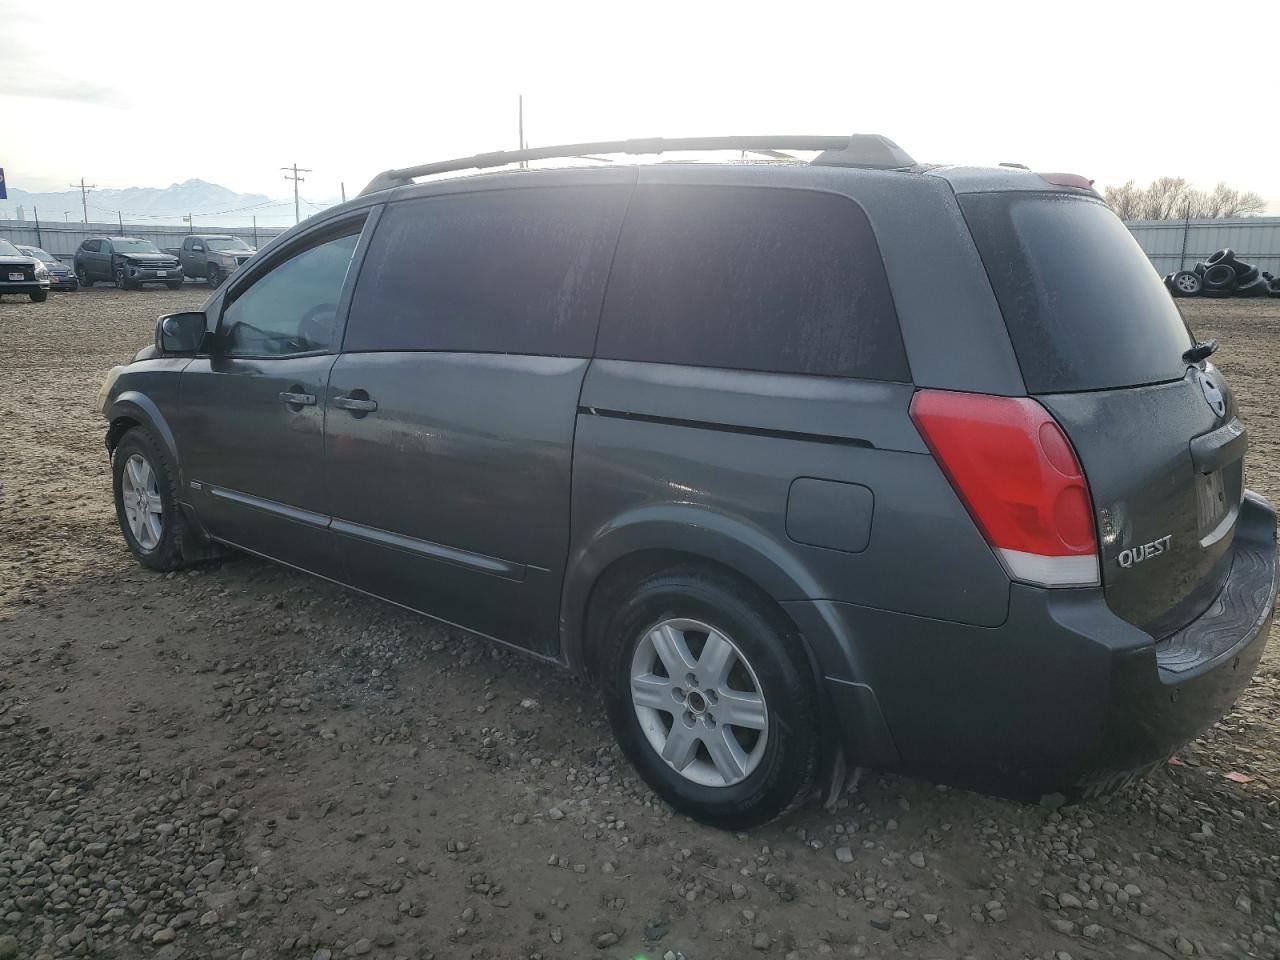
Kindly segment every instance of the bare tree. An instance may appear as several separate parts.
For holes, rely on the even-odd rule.
[[[1184,178],[1164,177],[1155,180],[1148,187],[1140,187],[1132,179],[1119,186],[1105,188],[1105,198],[1122,220],[1161,220],[1189,218],[1219,218],[1256,215],[1264,210],[1265,202],[1259,194],[1237,190],[1221,182],[1211,191],[1200,190],[1190,185]]]

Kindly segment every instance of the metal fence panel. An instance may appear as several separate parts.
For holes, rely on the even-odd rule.
[[[184,237],[193,231],[181,226],[123,224],[123,234],[119,223],[62,223],[27,220],[0,220],[0,238],[7,239],[14,243],[41,247],[59,259],[69,262],[82,241],[91,237],[112,236],[130,236],[150,240],[160,248],[180,246]],[[194,232],[237,236],[254,247],[260,247],[284,231],[279,228],[256,228],[250,227],[218,227]]]
[[[1236,257],[1280,277],[1280,217],[1250,217],[1243,218],[1201,219],[1161,221],[1130,221],[1126,223],[1160,275],[1174,271],[1193,268],[1196,262],[1223,248],[1233,249]]]

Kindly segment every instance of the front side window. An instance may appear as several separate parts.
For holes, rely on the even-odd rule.
[[[353,224],[340,234],[313,244],[278,263],[234,299],[223,311],[220,327],[223,355],[253,357],[283,356],[327,350],[331,343],[339,301],[352,257],[359,238],[360,224]]]
[[[87,240],[83,243],[82,248],[83,252],[100,252],[101,241],[97,240]]]
[[[213,238],[208,241],[208,249],[214,251],[247,251],[251,248],[239,238],[228,237],[230,238]],[[198,243],[196,249],[203,249]]]

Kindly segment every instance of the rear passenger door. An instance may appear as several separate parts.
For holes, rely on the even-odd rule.
[[[608,273],[633,175],[621,172],[600,185],[502,189],[406,200],[388,206],[378,226],[358,282],[341,354],[330,375],[325,439],[327,475],[335,532],[349,582],[358,588],[501,640],[552,656],[558,648],[559,595],[568,539],[571,454],[580,387],[591,355]]]

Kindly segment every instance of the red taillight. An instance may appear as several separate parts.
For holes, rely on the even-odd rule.
[[[1060,427],[1034,399],[924,390],[915,393],[910,410],[913,422],[990,545],[995,550],[1013,578],[1047,586],[1095,585],[1099,582],[1098,547],[1089,491],[1078,459]]]

